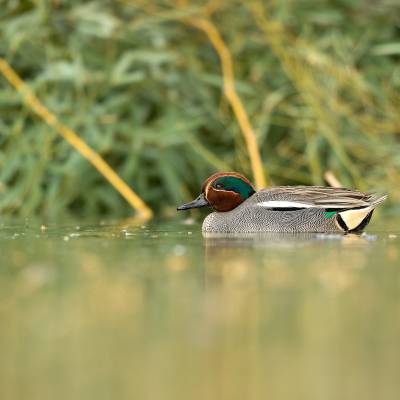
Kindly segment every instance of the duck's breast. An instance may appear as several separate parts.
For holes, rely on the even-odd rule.
[[[329,218],[323,210],[314,208],[291,210],[293,211],[278,211],[253,205],[244,207],[244,203],[231,211],[227,212],[214,212],[208,215],[204,220],[202,230],[205,232],[238,233],[255,232],[288,232],[292,233],[299,232],[340,232],[341,230],[337,224],[334,216]]]

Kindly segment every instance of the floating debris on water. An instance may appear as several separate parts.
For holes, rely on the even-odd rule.
[[[135,236],[137,234],[128,231],[127,229],[123,229],[121,232],[123,236],[127,237],[131,236]]]
[[[389,234],[388,237],[390,239],[394,239],[398,237],[396,234]]]
[[[331,234],[324,233],[320,234],[317,234],[316,237],[317,239],[322,240],[340,240],[344,237],[343,236],[342,234]]]
[[[377,236],[375,235],[369,234],[365,232],[364,231],[361,235],[362,238],[370,241],[373,241],[377,239]]]
[[[40,230],[43,232],[47,230],[47,226],[43,224],[40,226]]]
[[[64,236],[63,239],[65,241],[69,241],[69,237],[68,236]]]

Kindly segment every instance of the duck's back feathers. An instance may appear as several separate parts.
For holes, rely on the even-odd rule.
[[[371,193],[365,193],[351,189],[316,186],[283,186],[263,190],[255,194],[249,200],[254,208],[254,211],[259,210],[267,210],[280,214],[296,212],[307,211],[310,216],[318,216],[321,225],[326,231],[333,221],[337,228],[346,232],[358,232],[365,228],[371,218],[374,208],[385,200],[388,196]]]
[[[264,207],[276,210],[282,209],[287,210],[291,208],[295,209],[306,208],[318,208],[333,211],[339,211],[375,207],[386,199],[387,195],[379,195],[372,193],[365,193],[351,189],[317,186],[282,186],[269,189],[265,189],[255,194],[252,200],[257,206]]]

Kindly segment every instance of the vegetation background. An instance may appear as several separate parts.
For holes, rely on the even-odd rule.
[[[243,104],[255,134],[267,184],[322,184],[325,171],[330,171],[345,185],[365,190],[374,189],[389,191],[392,213],[400,212],[400,152],[400,4],[398,0],[277,0],[251,1],[215,0],[211,1],[99,0],[94,1],[60,0],[0,0],[0,57],[8,62],[40,100],[64,125],[72,129],[112,167],[157,214],[169,215],[176,205],[195,196],[204,178],[217,170],[237,170],[252,178],[254,173],[241,126],[224,92],[224,83],[221,57],[207,34],[194,21],[210,22],[224,40],[233,62],[236,91]],[[52,218],[69,214],[126,216],[132,213],[130,206],[79,152],[34,113],[24,99],[4,77],[0,75],[0,213],[24,216],[36,214]]]

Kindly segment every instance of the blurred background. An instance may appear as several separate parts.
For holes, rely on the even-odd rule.
[[[400,0],[214,0],[210,1],[102,0],[0,0],[0,398],[15,400],[80,399],[199,399],[398,400],[400,391],[400,118]],[[236,238],[202,238],[200,221],[186,217],[144,221],[129,217],[140,211],[147,217],[177,216],[176,206],[198,195],[202,181],[215,171],[239,170],[258,186],[339,183],[362,190],[386,191],[390,196],[363,235],[271,235]],[[125,199],[81,152],[106,171],[115,185],[120,177],[138,197],[118,182]]]
[[[108,163],[159,216],[174,215],[175,206],[197,194],[204,178],[218,170],[237,170],[254,179],[247,147],[237,119],[224,93],[221,59],[208,35],[194,21],[211,22],[225,43],[233,62],[236,91],[246,110],[257,140],[267,184],[323,184],[326,171],[332,172],[343,185],[365,190],[384,190],[390,193],[389,211],[399,214],[400,186],[400,63],[400,3],[396,0],[334,0],[192,1],[120,0],[114,1],[2,0],[0,10],[0,57],[8,62],[48,109],[66,126],[72,129]],[[133,214],[130,206],[94,168],[50,126],[37,117],[12,85],[0,75],[0,213],[22,216],[37,215],[52,218],[68,215],[99,215],[120,216]]]

